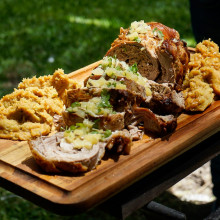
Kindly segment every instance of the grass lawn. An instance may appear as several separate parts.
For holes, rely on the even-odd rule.
[[[120,26],[128,27],[132,21],[138,20],[153,21],[157,21],[174,28],[179,31],[181,37],[187,41],[190,46],[195,44],[191,28],[188,0],[180,0],[176,1],[168,0],[137,0],[121,0],[120,4],[115,0],[98,0],[94,1],[84,0],[61,1],[57,0],[52,1],[46,0],[34,0],[30,1],[22,0],[2,0],[0,3],[0,31],[0,97],[5,94],[11,92],[24,77],[29,77],[36,75],[53,74],[54,70],[58,68],[63,68],[66,73],[78,69],[102,58],[119,32]]]
[[[119,1],[113,0],[98,0],[94,1],[84,0],[73,0],[65,1],[55,0],[51,1],[47,0],[2,0],[0,3],[0,72],[0,97],[12,91],[24,77],[31,77],[35,75],[53,74],[54,70],[58,68],[63,68],[66,74],[101,59],[109,48],[111,44],[118,34],[120,26],[128,27],[132,21],[138,20],[151,21],[158,21],[179,31],[181,38],[185,40],[189,46],[195,46],[195,41],[191,29],[189,7],[188,0],[132,0],[128,1],[124,0]],[[60,217],[46,211],[0,188],[0,220],[33,219],[73,219],[69,217]],[[99,211],[95,210],[74,217],[74,219],[115,219],[114,218]],[[129,219],[144,219],[140,213]]]

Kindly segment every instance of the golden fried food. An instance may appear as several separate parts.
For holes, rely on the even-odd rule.
[[[189,70],[185,77],[183,84],[184,91],[183,92],[185,100],[185,106],[186,110],[193,111],[203,111],[213,102],[215,94],[220,96],[220,58],[219,49],[218,45],[213,42],[209,40],[205,40],[196,46],[196,53],[191,55],[189,65]]]
[[[63,70],[59,69],[52,75],[40,77],[38,78],[34,77],[30,79],[25,79],[19,84],[18,89],[15,89],[14,92],[3,97],[0,101],[0,138],[6,138],[14,140],[28,140],[41,135],[46,135],[50,133],[54,125],[53,120],[53,115],[61,115],[63,108],[63,103],[62,99],[65,93],[65,89],[74,88],[78,87],[75,81],[69,79],[67,75],[64,74]]]

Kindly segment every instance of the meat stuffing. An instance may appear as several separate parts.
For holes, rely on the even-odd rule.
[[[175,83],[177,86],[177,90],[181,87],[187,68],[189,60],[189,53],[186,46],[186,43],[181,40],[177,31],[166,26],[160,23],[153,22],[147,23],[142,21],[138,22],[133,22],[129,28],[125,29],[121,28],[120,33],[118,37],[112,44],[110,49],[106,54],[106,56],[116,56],[120,61],[124,61],[131,66],[135,63],[137,64],[138,70],[143,76],[151,80],[156,81],[160,83],[166,82]]]

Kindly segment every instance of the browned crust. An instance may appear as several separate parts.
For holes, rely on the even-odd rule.
[[[179,33],[174,29],[164,25],[158,22],[150,22],[146,23],[150,26],[151,26],[151,29],[158,28],[158,30],[159,30],[163,33],[164,37],[164,40],[173,39],[180,39]]]
[[[189,57],[190,59],[190,54],[186,46],[186,43],[180,40],[174,43],[174,41],[170,40],[165,40],[157,50],[156,49],[161,68],[161,74],[157,79],[156,81],[161,83],[162,82],[168,82],[177,84],[180,88],[182,86],[183,80],[187,71],[188,67]],[[169,77],[172,76],[174,77]]]

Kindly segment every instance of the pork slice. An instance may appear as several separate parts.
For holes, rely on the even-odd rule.
[[[125,127],[124,122],[124,112],[116,112],[115,114],[103,115],[92,116],[88,114],[85,117],[91,121],[95,121],[97,122],[96,124],[99,129],[110,130],[112,131],[121,130]],[[66,126],[70,126],[75,124],[78,123],[82,123],[84,119],[75,113],[71,113],[66,111],[65,110],[62,114],[64,122]]]
[[[109,100],[113,108],[116,112],[123,112],[132,105],[137,104],[137,105],[141,103],[141,102],[145,102],[145,97],[143,97],[143,95],[135,93],[126,89],[125,90],[121,89],[105,88],[105,89],[110,95],[110,100]],[[66,105],[68,107],[74,102],[88,101],[93,97],[101,96],[102,88],[88,88],[84,87],[84,88],[70,90],[67,92]],[[82,94],[85,95],[86,98],[82,97]]]
[[[124,85],[126,85],[126,89],[130,92],[135,93],[143,97],[144,100],[146,97],[146,91],[143,85],[141,85],[132,80],[125,77],[115,77],[114,79],[117,81],[123,82]],[[95,80],[99,80],[99,79],[104,76],[101,75],[90,75],[90,76],[86,78],[84,82],[84,86],[86,86],[88,82],[89,79]],[[107,80],[111,78],[106,75],[104,78]]]
[[[127,126],[132,139],[132,141],[134,141],[141,140],[143,136],[144,132],[143,129],[139,129],[138,127],[139,126],[129,125]]]
[[[154,113],[149,109],[147,108],[137,107],[133,107],[133,110],[132,117],[126,117],[125,123],[130,124],[136,125],[143,122],[145,131],[148,132],[155,134],[159,136],[163,136],[175,130],[175,129],[177,125],[177,118],[172,115],[161,116]]]
[[[34,140],[29,141],[29,146],[33,156],[36,162],[44,171],[52,173],[59,173],[63,171],[73,173],[80,173],[88,171],[94,169],[98,164],[104,155],[105,153],[105,149],[108,148],[109,150],[114,149],[119,153],[124,153],[126,154],[130,152],[130,148],[132,144],[131,138],[128,131],[124,130],[122,131],[117,131],[113,132],[111,136],[104,141],[97,144],[93,145],[92,149],[89,150],[85,148],[79,149],[74,149],[72,144],[65,142],[63,137],[64,133],[63,132],[59,132],[49,137],[45,136],[40,137]]]
[[[164,40],[171,39],[180,39],[179,33],[174,29],[164,25],[158,22],[149,22],[147,23],[151,28],[153,30],[156,28],[162,32],[163,34]]]
[[[112,151],[114,150],[118,153],[129,154],[132,144],[132,138],[128,130],[124,129],[123,130],[114,132],[106,141],[107,142],[106,147],[107,149]]]
[[[144,106],[150,109],[155,113],[161,115],[173,114],[176,115],[182,112],[185,108],[185,104],[182,92],[178,92],[174,89],[175,85],[171,83],[162,83],[160,84],[153,81],[149,81],[149,85],[151,86],[152,96],[148,97],[147,101],[146,102],[143,106]]]
[[[184,100],[182,93],[183,92],[178,92],[174,89],[176,84],[172,83],[162,83],[160,84],[154,81],[148,79],[148,83],[152,94],[151,96],[146,96],[146,94],[144,86],[138,84],[132,80],[122,77],[117,77],[116,80],[118,81],[123,80],[125,85],[126,85],[128,91],[134,95],[138,95],[143,98],[142,99],[141,104],[142,107],[146,107],[150,109],[155,113],[160,115],[175,114],[175,115],[180,113],[185,107]],[[102,76],[94,75],[89,77],[94,80],[97,80]]]
[[[101,96],[101,93],[102,89],[100,88],[88,88],[84,87],[84,88],[71,89],[67,91],[65,101],[64,99],[64,103],[66,107],[70,107],[72,103],[77,102],[84,102],[88,101],[93,97]]]
[[[146,23],[151,27],[152,31],[145,34],[138,34],[138,42],[131,40],[127,37],[129,34],[129,29],[123,29],[122,27],[118,37],[112,44],[111,48],[107,51],[106,56],[116,56],[118,60],[124,61],[130,66],[137,62],[138,72],[143,76],[151,80],[155,80],[159,83],[169,82],[177,84],[176,88],[181,89],[182,84],[184,77],[186,73],[190,55],[185,42],[181,40],[177,31],[162,24],[157,22]],[[158,37],[157,35],[161,35]]]
[[[112,56],[112,57],[116,56],[116,58],[127,63],[130,67],[131,66],[136,63],[138,68],[138,72],[143,76],[151,80],[155,80],[158,76],[160,72],[160,68],[159,63],[157,57],[155,57],[151,51],[151,48],[146,47],[141,43],[140,43],[133,41],[123,40],[119,40],[115,45],[108,50],[105,56]]]
[[[186,46],[186,42],[179,40],[174,41],[176,40],[170,39],[172,40],[164,40],[161,45],[156,50],[161,68],[161,74],[157,77],[156,81],[160,83],[168,82],[177,84],[180,88],[181,87],[188,67],[189,58],[190,56]]]
[[[41,168],[47,172],[53,172],[55,173],[65,171],[73,173],[84,172],[93,169],[97,164],[104,154],[104,143],[100,143],[93,146],[92,150],[87,150],[85,147],[79,150],[72,148],[70,144],[66,143],[65,148],[61,145],[61,141],[63,137],[64,132],[59,132],[49,137],[47,136],[42,136],[34,140],[29,141],[30,149],[34,158]]]

